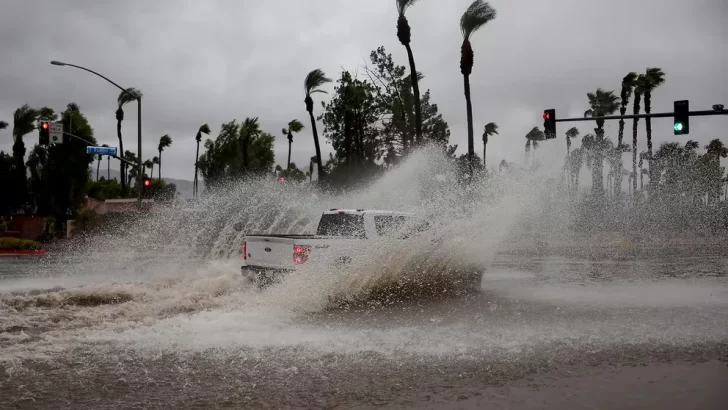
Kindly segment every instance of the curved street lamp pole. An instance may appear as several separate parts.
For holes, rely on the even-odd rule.
[[[118,88],[123,92],[135,99],[138,103],[138,172],[137,179],[138,201],[138,207],[141,211],[142,205],[142,181],[143,177],[142,158],[142,112],[141,105],[142,107],[141,95],[136,95],[131,93],[108,78],[94,71],[81,66],[62,62],[56,60],[49,62],[53,65],[60,66],[68,66],[80,69],[91,73],[105,80]],[[126,178],[123,174],[121,177]]]

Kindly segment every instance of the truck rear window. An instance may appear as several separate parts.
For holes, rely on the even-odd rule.
[[[348,214],[324,214],[322,216],[317,229],[317,235],[328,236],[334,236],[347,238],[364,239],[365,237],[364,218],[362,215]]]

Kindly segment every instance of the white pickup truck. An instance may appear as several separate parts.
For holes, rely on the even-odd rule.
[[[373,244],[385,247],[388,240],[406,240],[429,230],[431,225],[426,221],[406,212],[358,209],[354,210],[331,209],[322,213],[315,235],[268,235],[246,234],[243,239],[242,250],[244,264],[241,268],[243,276],[247,277],[261,288],[279,281],[281,277],[296,270],[296,267],[309,262],[338,266],[345,271],[347,264],[352,262],[352,258],[367,256],[359,241],[381,239]],[[482,276],[482,269],[473,269],[466,280],[470,287],[479,287]]]

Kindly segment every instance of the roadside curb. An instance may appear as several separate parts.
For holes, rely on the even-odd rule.
[[[0,256],[6,256],[27,255],[43,255],[47,253],[48,252],[44,249],[41,249],[37,250],[0,250]]]

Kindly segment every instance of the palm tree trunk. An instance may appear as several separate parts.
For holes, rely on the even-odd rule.
[[[100,165],[101,160],[100,157],[97,161],[97,169],[96,180],[98,183],[99,179],[99,175]]]
[[[320,148],[315,119],[312,110],[308,110],[311,122],[315,148],[317,161],[317,165],[318,177],[319,181],[323,180],[325,177],[322,162],[321,152]]]
[[[159,156],[158,173],[158,178],[161,182],[161,174],[162,156],[162,150],[159,150]]]
[[[651,126],[651,118],[647,117],[645,119],[646,130],[647,148],[649,157],[648,158],[648,174],[650,178],[650,184],[652,180],[652,142],[651,135],[652,131]],[[644,96],[645,113],[650,115],[651,109],[651,94],[648,89]]]
[[[197,197],[198,185],[198,171],[199,149],[200,143],[201,142],[197,141],[196,154],[195,167],[195,171],[193,185],[193,197]]]
[[[633,185],[633,196],[637,189],[637,148],[638,126],[639,118],[633,118],[633,129],[632,152],[632,166],[634,177],[632,181]],[[633,115],[638,115],[640,108],[639,104],[640,102],[640,97],[641,97],[639,93],[635,93],[634,97],[633,110]]]
[[[290,170],[291,157],[292,139],[290,136],[290,130],[289,132],[289,149],[287,162],[287,166],[286,170]]]
[[[468,157],[470,164],[471,170],[472,172],[472,165],[474,153],[474,133],[473,129],[472,106],[471,101],[470,88],[469,75],[463,75],[464,79],[464,93],[466,101],[467,120],[468,134]]]
[[[107,180],[110,180],[110,161],[111,157],[108,157],[107,155]]]
[[[120,172],[121,192],[121,196],[124,197],[126,190],[126,168],[124,162],[120,161]],[[122,131],[121,133],[122,125],[122,121],[118,119],[117,124],[117,135],[119,142],[119,156],[123,156],[124,150],[123,146]],[[119,111],[123,108],[119,107]]]
[[[483,164],[484,170],[486,167],[486,157],[487,143],[487,139],[484,143],[483,150]]]
[[[413,55],[411,48],[409,44],[405,44],[405,46],[408,56],[410,68],[412,83],[415,108],[416,137],[417,143],[422,143],[422,121],[420,97],[419,87],[418,83],[417,72],[415,67],[415,63]]]

